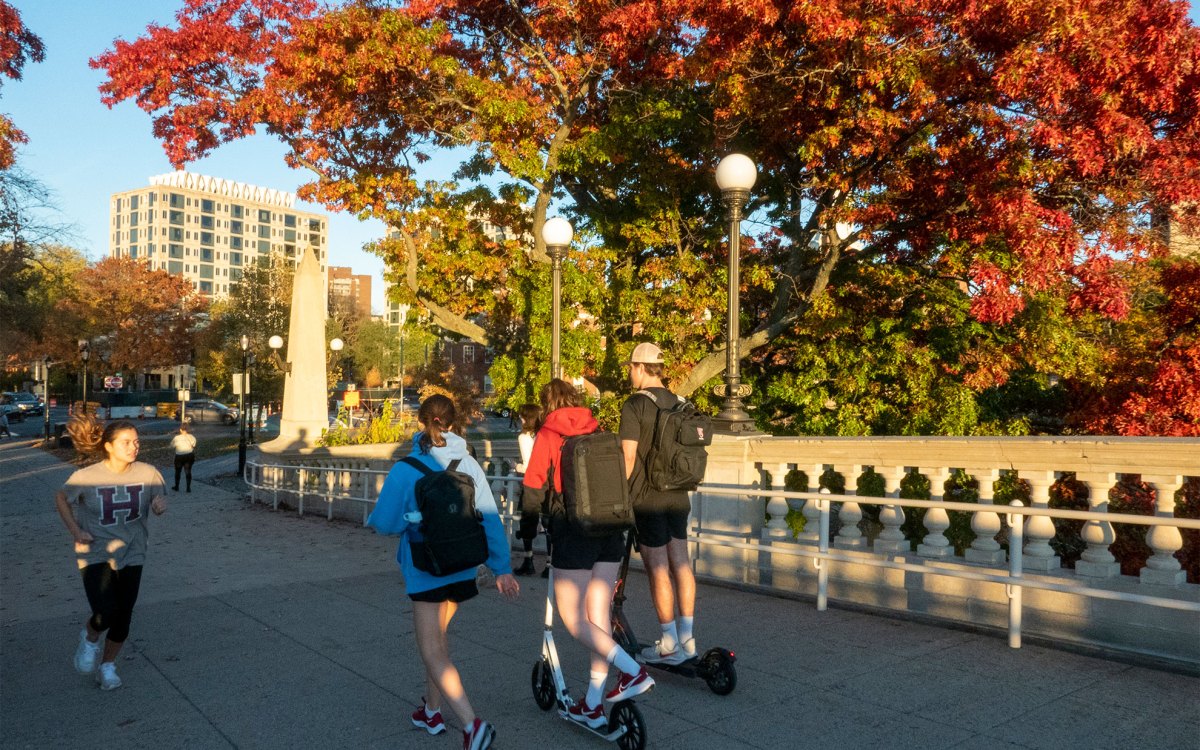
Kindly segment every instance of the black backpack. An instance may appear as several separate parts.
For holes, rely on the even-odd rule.
[[[562,501],[567,519],[575,531],[587,536],[604,536],[627,529],[633,525],[633,514],[623,456],[617,434],[598,431],[589,434],[565,437],[560,454],[561,465]]]
[[[445,470],[435,471],[412,455],[402,460],[424,474],[415,484],[416,504],[423,518],[418,527],[423,540],[410,542],[413,564],[419,570],[438,576],[444,576],[470,569],[486,562],[488,555],[487,540],[481,517],[475,506],[475,483],[471,476],[457,470],[460,459],[453,460]]]
[[[638,392],[652,399],[658,409],[651,443],[646,460],[649,485],[657,491],[682,490],[694,490],[703,479],[707,464],[707,446],[712,443],[713,427],[711,417],[698,411],[694,404],[675,394],[670,394],[661,399],[647,389]]]

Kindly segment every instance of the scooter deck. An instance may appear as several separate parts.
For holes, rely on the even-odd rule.
[[[615,730],[611,732],[607,731],[607,726],[603,729],[595,729],[585,724],[572,720],[569,716],[566,709],[560,704],[558,710],[559,716],[569,723],[597,736],[609,742],[614,742],[626,734],[626,727],[620,726]]]
[[[638,659],[639,663],[647,667],[691,678],[698,676],[700,664],[698,655],[678,664],[650,661],[645,661]]]

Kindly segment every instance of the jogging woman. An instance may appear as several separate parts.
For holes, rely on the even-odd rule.
[[[475,567],[440,577],[418,569],[413,563],[410,540],[420,520],[414,489],[423,472],[403,461],[390,470],[368,523],[382,533],[402,535],[397,556],[404,577],[407,592],[413,603],[414,632],[426,675],[426,694],[412,718],[413,725],[435,735],[446,730],[440,709],[443,699],[464,726],[464,750],[479,750],[490,747],[496,733],[493,727],[475,714],[449,650],[448,628],[460,604],[478,595]],[[468,474],[474,481],[476,510],[481,514],[487,538],[488,557],[486,564],[496,576],[496,588],[509,600],[517,597],[520,586],[512,574],[508,541],[485,473],[469,454],[466,440],[452,432],[457,418],[454,403],[446,396],[434,395],[425,400],[417,411],[420,430],[414,437],[411,454],[435,472],[458,460],[456,470]]]
[[[646,692],[654,686],[654,681],[639,664],[613,640],[610,618],[612,599],[624,547],[624,532],[618,531],[603,537],[585,536],[571,527],[560,502],[548,502],[562,495],[560,452],[565,438],[595,432],[598,424],[572,384],[557,378],[542,388],[541,399],[546,416],[538,433],[523,481],[521,537],[530,540],[536,535],[539,513],[548,512],[554,593],[559,615],[569,633],[592,652],[589,685],[584,700],[569,708],[569,718],[595,729],[608,725],[603,708],[603,701],[614,703]],[[622,672],[614,689],[604,694],[610,663]]]
[[[86,674],[96,671],[97,656],[101,660],[95,677],[101,689],[112,690],[123,684],[115,669],[115,661],[129,633],[132,612],[138,596],[147,547],[148,532],[146,520],[150,511],[160,516],[166,509],[166,485],[159,471],[151,465],[136,461],[139,449],[138,431],[132,422],[120,420],[101,426],[92,414],[80,414],[70,421],[67,428],[78,453],[102,459],[73,473],[54,497],[61,519],[74,540],[77,561],[92,614],[82,629],[74,661],[77,671]],[[106,634],[102,652],[99,636]]]

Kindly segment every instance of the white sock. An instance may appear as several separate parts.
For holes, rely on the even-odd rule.
[[[440,712],[440,708],[431,708],[427,703],[424,708],[425,714],[427,718],[432,719],[436,714]]]
[[[641,670],[641,666],[618,644],[613,646],[612,650],[606,655],[606,660],[626,674],[631,675],[635,675],[639,674]]]
[[[589,686],[585,696],[585,708],[593,708],[600,705],[602,698],[608,675],[608,670],[602,672],[590,671],[590,677]]]
[[[679,642],[679,636],[677,630],[675,620],[668,623],[661,624],[662,634],[660,645],[661,652],[668,653],[675,650]]]
[[[677,618],[678,626],[678,639],[681,644],[693,638],[693,626],[694,618],[681,616]]]

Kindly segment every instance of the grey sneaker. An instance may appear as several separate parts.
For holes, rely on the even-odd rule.
[[[681,642],[679,649],[685,660],[689,660],[695,658],[697,654],[696,644],[694,638],[690,638]]]
[[[102,662],[96,676],[96,680],[101,690],[108,691],[121,687],[122,682],[116,672],[115,664],[111,662]]]
[[[82,674],[89,674],[96,670],[97,659],[101,646],[100,641],[93,643],[87,639],[87,629],[82,629],[80,635],[80,641],[74,659],[74,665],[76,670]]]
[[[638,654],[639,658],[645,663],[650,663],[674,665],[680,664],[686,660],[686,658],[678,646],[668,651],[664,651],[662,647],[662,641],[656,641],[654,645],[643,648]]]

